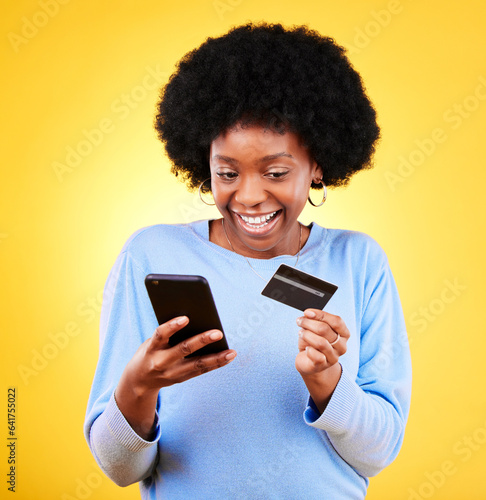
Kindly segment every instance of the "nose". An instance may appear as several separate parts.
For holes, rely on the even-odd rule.
[[[251,206],[255,206],[264,202],[267,198],[267,194],[264,189],[263,184],[259,176],[241,176],[234,197],[235,201],[242,205],[250,207]]]

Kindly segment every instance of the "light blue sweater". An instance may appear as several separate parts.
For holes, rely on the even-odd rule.
[[[384,252],[374,240],[363,233],[323,228],[314,223],[296,267],[339,286],[325,310],[342,317],[351,333],[346,353],[339,359],[344,371],[325,411],[319,416],[294,365],[298,349],[298,329],[296,319],[302,312],[260,295],[265,283],[250,268],[244,257],[211,243],[208,238],[208,220],[182,225],[158,225],[139,230],[127,241],[107,280],[101,317],[100,354],[88,406],[84,432],[92,452],[103,471],[117,484],[125,485],[140,481],[142,499],[361,499],[365,496],[369,477],[375,475],[395,458],[401,446],[410,403],[411,365],[404,320],[397,290]],[[226,367],[159,391],[157,435],[153,442],[144,441],[131,428],[115,404],[113,392],[126,365],[140,344],[152,335],[158,325],[143,283],[147,273],[204,275],[209,282],[230,347],[236,350],[239,356]],[[251,265],[268,280],[282,262],[294,266],[296,257],[287,255],[269,259],[250,259]]]

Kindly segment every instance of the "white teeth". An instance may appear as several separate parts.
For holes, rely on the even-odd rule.
[[[272,213],[264,216],[254,217],[249,217],[241,215],[239,216],[247,223],[252,224],[256,224],[260,225],[255,227],[262,227],[278,212],[276,211]]]

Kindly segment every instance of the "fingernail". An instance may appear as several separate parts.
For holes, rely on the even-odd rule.
[[[297,318],[296,322],[298,326],[301,326],[302,322],[302,319],[304,319],[300,317],[298,318]]]
[[[184,324],[186,322],[186,318],[184,315],[183,317],[179,317],[176,321],[177,324],[180,325]]]
[[[236,353],[232,352],[231,352],[229,353],[225,356],[225,358],[228,362],[229,361],[233,360],[236,356]]]
[[[316,313],[314,311],[310,310],[306,310],[305,313],[305,314],[308,318],[312,318],[316,317]]]
[[[219,331],[213,331],[210,335],[210,339],[213,340],[218,340],[222,338],[222,333]]]
[[[298,335],[301,339],[303,336],[304,331],[302,328],[300,331],[299,329]]]

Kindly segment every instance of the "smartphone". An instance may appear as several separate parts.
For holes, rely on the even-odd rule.
[[[203,276],[190,275],[150,274],[145,277],[145,285],[159,325],[179,316],[186,316],[190,319],[188,325],[175,333],[169,338],[169,344],[173,346],[197,334],[213,329],[217,329],[223,332],[223,338],[218,341],[205,346],[185,357],[196,356],[220,352],[229,348],[208,282]]]

